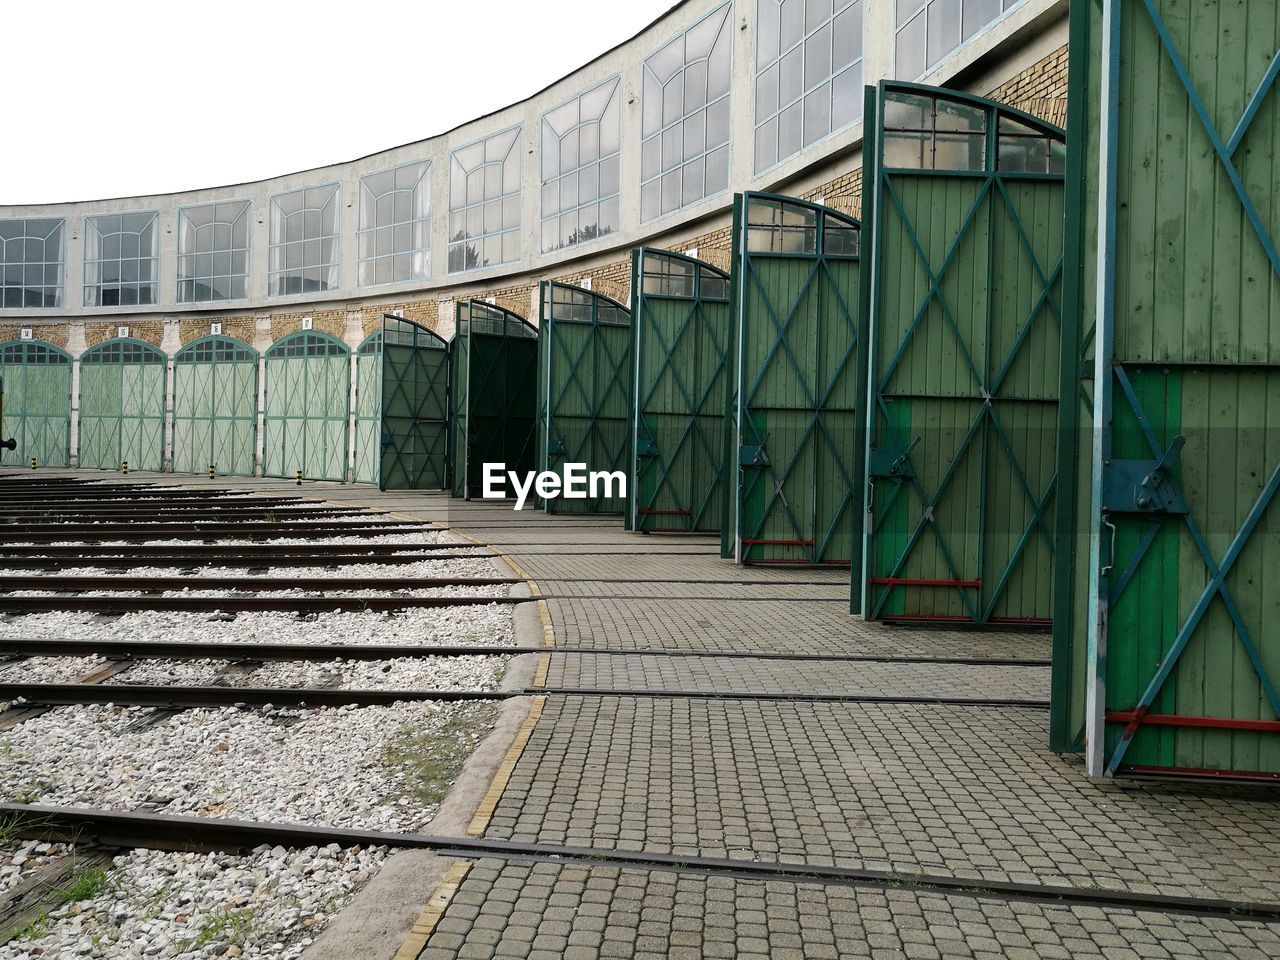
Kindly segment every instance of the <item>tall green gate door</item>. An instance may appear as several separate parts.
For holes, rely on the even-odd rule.
[[[639,531],[720,532],[724,516],[726,487],[724,421],[730,380],[729,359],[731,332],[728,275],[713,266],[681,254],[649,248],[633,250],[632,276],[634,389],[628,526]]]
[[[541,285],[541,308],[539,329],[539,411],[537,448],[540,470],[564,474],[565,463],[585,464],[585,471],[627,474],[633,368],[631,350],[630,311],[604,295],[574,286],[544,281]],[[585,499],[549,498],[542,503],[548,513],[625,513],[625,498],[604,496],[607,488],[601,483]],[[613,492],[622,493],[622,485],[614,484]]]
[[[928,621],[1048,623],[1052,617],[1053,516],[1064,229],[1064,135],[1058,128],[986,100],[913,84],[882,82],[874,108],[876,140],[863,181],[873,184],[874,235],[870,277],[870,429],[867,468],[869,512],[862,605],[867,618]]]
[[[255,454],[258,390],[258,354],[251,346],[235,338],[213,335],[196,340],[177,353],[174,364],[173,468],[175,472],[204,473],[211,468],[221,475],[252,476],[255,471]]]
[[[536,328],[514,312],[480,301],[460,301],[456,306],[456,332],[449,348],[452,380],[450,465],[452,495],[468,499],[483,494],[483,466],[486,462],[507,464],[505,469],[523,474],[536,469],[535,436],[538,383],[538,337]]]
[[[731,483],[728,518],[722,533],[722,552],[740,563],[856,564],[860,559],[862,448],[862,338],[859,328],[860,290],[860,223],[842,213],[802,200],[749,192],[735,198],[733,246],[734,380],[729,412]]]
[[[1274,0],[1244,0],[1235,4],[1187,4],[1170,0],[1107,0],[1072,6],[1072,69],[1096,91],[1081,120],[1088,149],[1072,204],[1099,212],[1075,251],[1096,283],[1083,289],[1083,313],[1096,317],[1091,485],[1086,510],[1089,532],[1086,758],[1090,774],[1145,773],[1280,780],[1280,573],[1278,569],[1280,462],[1280,166],[1280,21]]]
[[[299,470],[306,479],[342,481],[346,479],[350,385],[350,353],[343,343],[330,335],[309,331],[287,335],[276,342],[265,354],[264,475],[292,479]]]
[[[382,328],[365,339],[357,353],[356,482],[377,484],[380,489],[441,489],[447,486],[448,418],[448,344],[435,332],[392,315],[384,315]]]
[[[14,438],[17,442],[16,451],[0,450],[0,465],[29,465],[33,458],[39,466],[64,467],[68,466],[71,411],[71,360],[69,354],[52,345],[41,341],[10,341],[0,346],[0,379],[3,383],[4,405],[3,439]]]
[[[133,470],[161,471],[164,466],[164,433],[167,361],[160,349],[141,341],[124,338],[109,340],[85,352],[80,358],[78,437],[78,465],[82,468],[119,469],[126,461]]]

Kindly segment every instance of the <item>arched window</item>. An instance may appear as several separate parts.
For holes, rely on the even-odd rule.
[[[178,222],[178,251],[177,296],[180,303],[209,302],[245,298],[247,294],[250,200],[223,202],[179,209]]]
[[[157,303],[158,257],[158,212],[95,215],[86,218],[84,266],[84,306],[109,306],[151,304]]]
[[[516,261],[520,256],[521,155],[518,148],[522,128],[517,126],[451,152],[450,166],[450,204],[448,270],[453,273]]]
[[[65,219],[59,218],[0,219],[0,308],[52,308],[62,306]]]
[[[431,161],[421,161],[400,166],[361,178],[360,226],[358,235],[359,251],[359,282],[362,286],[424,279],[430,275],[431,196]]]
[[[339,185],[329,185],[302,189],[272,197],[270,238],[269,295],[283,295],[321,292],[337,289],[339,282]]]
[[[543,115],[541,131],[542,207],[542,250],[548,252],[595,239],[613,232],[620,227],[619,194],[619,153],[620,79],[615,77]]]

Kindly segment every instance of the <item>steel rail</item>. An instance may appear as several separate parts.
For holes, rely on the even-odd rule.
[[[406,554],[294,553],[275,556],[250,555],[241,557],[231,555],[194,557],[182,554],[125,556],[51,557],[47,556],[9,557],[0,552],[0,569],[47,569],[55,571],[74,567],[131,569],[142,566],[194,569],[219,566],[254,569],[301,567],[331,567],[372,564],[399,565],[428,561],[463,559],[497,559],[497,554],[442,552],[432,554]]]
[[[428,529],[427,525],[419,521],[387,520],[374,523],[351,523],[302,520],[294,522],[262,521],[189,523],[175,520],[142,523],[120,522],[50,522],[44,523],[0,522],[0,532],[9,537],[16,538],[33,534],[61,534],[79,533],[102,534],[111,533],[150,534],[202,532],[233,536],[244,530],[290,533],[326,532],[333,530],[384,530],[388,532],[399,532],[407,528]]]
[[[445,608],[499,604],[518,604],[542,599],[537,596],[430,596],[426,597],[396,596],[237,596],[194,597],[179,595],[150,595],[139,597],[91,597],[72,594],[46,596],[14,595],[5,595],[0,603],[6,614],[25,614],[51,612],[82,612],[117,613],[167,611],[176,612],[289,612],[297,613],[351,611],[381,612],[423,608]],[[292,589],[285,584],[280,589]]]
[[[123,575],[115,576],[11,576],[0,573],[0,593],[21,590],[33,590],[65,592],[86,591],[173,591],[196,590],[265,591],[304,589],[308,591],[332,591],[339,594],[345,591],[376,589],[390,591],[465,586],[508,585],[527,582],[521,577],[449,577],[391,578],[311,577],[301,582],[285,577],[147,577]]]
[[[239,661],[270,660],[377,660],[424,657],[443,657],[536,652],[557,655],[643,656],[649,657],[764,660],[932,665],[1049,667],[1050,659],[982,658],[826,653],[811,653],[650,649],[602,649],[587,647],[548,647],[544,645],[491,646],[475,645],[430,646],[409,644],[343,645],[312,643],[266,643],[198,641],[133,641],[129,640],[22,638],[0,636],[0,655],[29,656],[99,656],[146,659],[225,659]]]
[[[251,526],[234,524],[220,525],[220,529],[211,529],[207,526],[175,525],[173,530],[127,525],[118,529],[104,529],[67,532],[17,532],[11,527],[0,523],[0,537],[21,544],[52,544],[71,543],[91,545],[109,543],[131,543],[152,540],[206,541],[230,539],[261,540],[296,538],[328,539],[346,536],[367,537],[418,533],[437,532],[436,528],[425,526],[363,526],[349,525],[321,528],[299,529],[305,525],[299,524],[263,529],[264,525]]]
[[[509,699],[524,696],[571,696],[609,698],[692,699],[735,701],[983,707],[1023,709],[1048,709],[1049,701],[1011,698],[976,698],[864,694],[832,694],[732,691],[662,690],[639,688],[586,688],[544,687],[491,691],[404,689],[251,687],[247,686],[58,683],[0,683],[0,699],[42,706],[106,704],[184,709],[229,706],[261,706],[266,704],[294,707],[337,706],[374,706],[400,702]]]
[[[377,557],[391,557],[418,552],[441,550],[477,549],[478,545],[466,543],[385,543],[374,540],[359,544],[342,545],[336,549],[322,544],[214,544],[196,543],[181,546],[149,544],[121,545],[90,544],[76,545],[20,545],[0,543],[0,561],[17,558],[40,557],[91,559],[127,554],[131,558],[147,558],[179,555],[188,559],[245,557],[252,560],[291,557],[321,557],[355,555]]]
[[[698,855],[504,841],[493,839],[357,830],[299,824],[118,811],[66,806],[0,803],[0,815],[25,837],[71,843],[94,841],[107,847],[206,852],[241,852],[261,846],[310,847],[336,843],[343,847],[368,846],[433,850],[442,855],[462,858],[571,863],[578,866],[656,871],[742,879],[826,885],[918,890],[981,899],[1020,901],[1132,911],[1144,911],[1267,921],[1280,919],[1280,903],[961,877],[920,872],[712,857]]]
[[[131,522],[141,517],[166,522],[238,519],[268,520],[282,522],[293,519],[361,516],[366,517],[385,516],[385,512],[343,507],[328,508],[312,507],[267,507],[232,505],[185,508],[162,505],[139,504],[135,507],[124,509],[69,509],[51,506],[40,507],[6,508],[0,504],[0,521],[19,523],[41,522],[52,523],[110,523]]]

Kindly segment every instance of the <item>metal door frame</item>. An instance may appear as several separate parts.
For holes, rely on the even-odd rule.
[[[859,303],[842,304],[850,338],[837,369],[827,384],[808,384],[806,365],[796,358],[787,341],[788,330],[804,298],[821,276],[834,287],[828,260],[857,263],[860,273],[865,270],[861,248],[861,222],[856,218],[808,200],[762,192],[747,192],[735,195],[734,210],[731,311],[733,380],[726,433],[730,454],[726,462],[732,477],[725,529],[722,535],[722,554],[743,565],[751,562],[849,565],[857,576],[861,558],[856,542],[849,561],[822,559],[839,525],[851,509],[859,518],[865,417],[858,415],[856,404],[861,402],[865,364],[860,361],[865,337],[860,301],[865,297],[865,284],[860,282]],[[833,455],[839,445],[822,422],[826,401],[852,364],[855,378],[855,432],[851,464],[835,454],[848,489],[831,525],[824,531],[818,529],[818,517],[813,516],[813,539],[806,539],[806,525],[799,520],[781,492],[809,438],[820,431]],[[772,360],[782,350],[800,379],[809,403],[810,416],[804,437],[780,475],[763,451],[768,438],[746,433],[750,407]],[[743,360],[745,329],[745,292],[749,283],[769,301],[752,261],[756,259],[798,259],[813,263],[802,289],[781,318],[770,302],[768,315],[775,335],[765,362],[751,384],[746,383]],[[744,241],[752,226],[746,214],[754,200],[814,211],[816,234],[814,253],[752,252]],[[766,475],[775,487],[760,521],[751,532],[743,530],[742,505],[744,497]],[[825,235],[832,218],[857,237],[857,254],[834,254],[825,250]],[[786,520],[797,539],[785,541],[762,540],[757,537],[780,500]],[[753,546],[789,546],[805,550],[807,559],[750,558]],[[750,484],[744,482],[745,467],[757,472]]]
[[[265,444],[266,424],[271,421],[281,422],[290,420],[317,421],[328,423],[341,421],[342,425],[340,468],[342,477],[313,477],[308,478],[345,483],[350,445],[350,373],[352,361],[352,351],[340,338],[321,331],[309,330],[292,332],[282,336],[263,352],[264,372],[269,370],[268,364],[272,361],[285,362],[294,359],[306,360],[318,357],[326,358],[340,356],[346,360],[342,394],[346,410],[340,417],[311,415],[310,372],[309,367],[303,366],[304,389],[303,394],[305,405],[302,417],[268,414],[272,378],[268,375],[264,377],[263,431]],[[309,354],[305,352],[294,357],[280,355],[288,344],[310,339],[327,341],[340,347],[342,353]],[[291,475],[267,473],[265,468],[268,458],[264,447],[263,462],[265,476],[282,477],[292,479]],[[310,459],[304,443],[302,460],[306,461]]]
[[[993,403],[1021,354],[1029,334],[1045,311],[1057,320],[1059,338],[1063,327],[1063,312],[1052,292],[1064,273],[1065,249],[1054,264],[1042,263],[1004,183],[1009,182],[1064,182],[1064,174],[1001,170],[998,157],[1004,117],[1047,138],[1065,143],[1066,133],[1054,125],[990,99],[917,83],[883,80],[868,99],[866,116],[874,131],[874,149],[863,154],[874,227],[870,263],[866,478],[868,519],[863,545],[862,609],[868,619],[881,619],[894,592],[905,587],[954,588],[967,617],[894,614],[889,619],[940,620],[984,624],[1009,620],[992,616],[1029,544],[1036,535],[1043,537],[1052,558],[1055,540],[1047,514],[1056,492],[1056,470],[1041,492],[1033,491]],[[933,491],[926,491],[910,461],[914,442],[896,429],[884,395],[916,333],[936,302],[978,392],[979,409]],[[942,287],[964,244],[984,213],[989,226],[1002,214],[1008,215],[1034,273],[1038,291],[1008,351],[989,380],[990,356],[976,363]],[[995,430],[997,444],[1010,465],[1032,516],[995,587],[984,599],[982,573],[986,505],[985,488],[979,495],[978,580],[964,577],[933,514],[975,441],[989,424]],[[985,112],[984,169],[884,166],[885,141],[884,102],[893,93],[953,102]],[[874,330],[882,299],[882,243],[886,205],[893,207],[910,241],[929,288],[882,375]],[[939,265],[930,262],[893,180],[928,177],[983,181]],[[904,490],[911,490],[922,509],[888,575],[874,577],[877,534]],[[951,579],[919,580],[900,576],[926,531],[930,531]],[[877,480],[894,484],[882,507],[876,503]],[[994,251],[987,249],[987,288],[993,288]],[[1048,623],[1048,618],[1019,618],[1011,622]],[[993,319],[989,300],[986,321],[989,336]]]
[[[601,406],[613,386],[593,397],[587,397],[579,376],[585,364],[593,363],[597,345],[605,351],[613,381],[631,373],[633,362],[629,352],[632,348],[632,316],[628,307],[603,294],[574,285],[553,281],[542,281],[539,286],[540,313],[538,331],[541,366],[538,379],[538,469],[550,472],[553,453],[565,462],[583,462],[582,455],[593,439],[600,437]],[[558,408],[574,385],[582,393],[590,409],[589,422],[575,449],[568,450],[555,427]],[[582,348],[571,358],[568,373],[555,397],[551,396],[553,363],[556,355],[556,329],[562,324],[593,328],[584,338]],[[559,318],[550,315],[555,305],[554,293],[558,289],[589,299],[590,320]],[[629,330],[621,357],[615,357],[609,349],[607,339],[597,335],[601,327],[625,327]],[[604,464],[602,470],[614,465],[625,471],[629,444],[629,431],[624,431],[620,446],[612,458],[612,464]],[[627,318],[627,325],[608,323],[600,320],[601,305],[616,308]],[[545,513],[557,513],[561,498],[543,499],[542,507]],[[618,513],[604,509],[605,503],[602,497],[596,509],[584,511],[595,513]]]
[[[65,424],[66,428],[66,437],[63,453],[65,464],[70,465],[71,428],[72,422],[72,373],[74,361],[69,352],[47,341],[33,338],[29,340],[11,340],[0,342],[0,357],[7,350],[15,346],[23,347],[34,346],[43,348],[62,358],[65,363],[53,364],[30,364],[25,355],[25,348],[20,363],[12,363],[11,366],[23,368],[23,392],[25,398],[27,387],[27,366],[67,366],[67,387]],[[15,416],[10,403],[5,401],[5,423],[10,423]],[[23,421],[22,436],[26,437],[26,423],[27,416],[25,406],[16,416]],[[0,370],[6,364],[0,362]],[[6,394],[11,394],[12,390],[5,390]],[[50,419],[46,415],[40,419]],[[11,433],[15,438],[18,434]]]
[[[711,515],[711,504],[718,490],[723,498],[728,496],[725,480],[724,418],[715,436],[706,436],[699,421],[719,378],[723,378],[722,412],[727,410],[730,399],[732,324],[731,275],[708,263],[682,253],[644,246],[632,250],[633,419],[631,429],[630,484],[627,519],[628,529],[644,532],[721,532],[725,512],[722,508],[714,526],[706,526],[704,518]],[[726,304],[726,315],[720,352],[714,375],[706,385],[685,383],[673,360],[695,324],[707,324],[706,303]],[[646,407],[668,371],[689,411],[688,424],[670,452],[659,451],[651,438],[641,436]],[[675,493],[670,467],[695,438],[718,479],[701,496],[692,488],[692,475],[685,496]],[[689,266],[691,283],[688,297],[669,290],[652,294],[645,291],[646,261],[650,257]],[[655,325],[646,322],[651,315],[650,300],[688,303],[688,309],[672,341],[662,340]],[[651,507],[665,487],[678,505],[670,510],[645,509],[641,502],[641,461],[644,457],[660,471],[654,494],[643,503]],[[657,338],[664,359],[646,384],[642,382],[645,339],[649,334]],[[645,517],[673,516],[686,519],[684,527],[646,526]],[[724,297],[706,297],[703,288],[704,275],[724,283]]]
[[[1132,383],[1131,371],[1170,365],[1115,360],[1115,304],[1119,160],[1121,47],[1127,7],[1137,19],[1145,13],[1163,51],[1178,78],[1216,160],[1215,171],[1225,176],[1275,275],[1280,278],[1280,254],[1233,159],[1262,108],[1280,74],[1280,50],[1271,60],[1230,135],[1224,140],[1205,105],[1154,0],[1101,0],[1100,146],[1096,250],[1096,342],[1094,380],[1092,480],[1090,498],[1089,610],[1086,693],[1086,767],[1090,776],[1113,776],[1122,770],[1125,754],[1143,724],[1280,733],[1280,721],[1152,714],[1153,706],[1212,603],[1220,598],[1271,708],[1280,718],[1280,695],[1225,579],[1280,488],[1280,461],[1271,467],[1266,480],[1221,557],[1214,554],[1182,495],[1175,469],[1181,437],[1165,446],[1159,439]],[[1108,612],[1132,582],[1157,533],[1168,524],[1188,534],[1204,565],[1207,582],[1188,613],[1179,612],[1177,634],[1132,709],[1108,711],[1106,690]],[[1117,386],[1126,415],[1136,418],[1151,459],[1130,461],[1151,499],[1127,507],[1117,502],[1115,477],[1123,464],[1112,459]],[[1114,555],[1115,526],[1109,516],[1146,514],[1149,526],[1133,556],[1121,563]],[[1071,12],[1083,36],[1089,29],[1090,6],[1082,3]],[[1107,755],[1107,723],[1124,723],[1116,747]],[[1181,363],[1182,367],[1241,369],[1242,363],[1226,361],[1219,363]]]
[[[249,422],[253,445],[251,452],[249,473],[237,473],[219,470],[221,475],[254,476],[256,471],[257,411],[257,400],[259,388],[259,353],[252,345],[238,338],[223,334],[210,334],[196,339],[185,345],[174,355],[173,362],[174,366],[173,417],[175,436],[174,446],[176,450],[177,425],[180,419],[191,421],[204,418],[191,417],[179,418],[177,411],[177,367],[179,363],[188,363],[193,366],[204,365],[215,367],[227,364],[253,366],[253,406],[247,416],[225,417],[210,417],[211,422],[226,421],[236,422],[245,421]],[[238,360],[186,361],[181,358],[199,346],[211,342],[225,343],[252,355],[252,360]],[[209,464],[213,467],[213,432],[210,436]]]

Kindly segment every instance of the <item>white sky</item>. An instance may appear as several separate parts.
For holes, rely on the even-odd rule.
[[[434,135],[523,98],[635,34],[674,4],[675,0],[357,0],[306,3],[296,0],[10,0],[2,5],[8,142],[0,150],[0,204],[72,201],[174,191],[249,181],[353,158]]]

